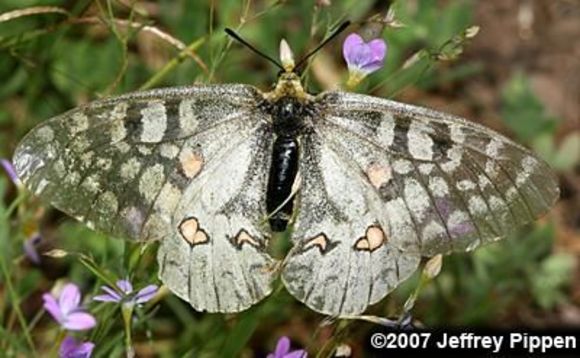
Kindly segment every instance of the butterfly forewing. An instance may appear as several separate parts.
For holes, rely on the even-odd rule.
[[[313,121],[313,132],[303,138],[301,164],[302,182],[294,238],[295,246],[287,260],[283,278],[290,292],[315,310],[333,315],[349,315],[362,313],[368,305],[378,301],[416,269],[420,257],[455,251],[471,250],[482,243],[499,239],[548,211],[559,195],[556,179],[547,165],[527,150],[495,132],[457,117],[435,111],[359,94],[328,92],[317,96],[317,114]]]
[[[161,276],[169,287],[199,310],[222,311],[238,311],[248,307],[270,292],[269,256],[265,253],[266,237],[260,220],[266,216],[264,192],[261,188],[266,179],[268,161],[264,158],[269,149],[270,141],[263,131],[269,119],[257,110],[257,102],[262,98],[260,92],[248,85],[219,85],[167,89],[136,93],[88,104],[47,121],[30,132],[20,144],[14,156],[15,167],[26,186],[37,195],[73,217],[102,232],[138,240],[163,240],[159,252]]]
[[[348,153],[385,203],[402,198],[401,212],[406,211],[417,231],[418,242],[409,245],[419,247],[421,253],[427,255],[476,247],[481,243],[506,236],[517,227],[530,222],[548,211],[558,197],[558,187],[556,179],[548,165],[525,148],[489,129],[448,114],[368,96],[348,93],[331,93],[324,96],[327,109],[318,129],[322,136],[335,143],[337,152]],[[364,133],[352,127],[362,123],[368,127]],[[393,232],[391,236],[396,240],[399,233]]]

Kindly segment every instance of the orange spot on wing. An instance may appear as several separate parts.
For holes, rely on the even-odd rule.
[[[392,171],[390,167],[386,165],[381,165],[376,163],[370,165],[366,171],[366,175],[373,186],[377,189],[386,184],[392,179]]]
[[[189,152],[191,153],[185,153],[180,156],[180,160],[181,168],[185,176],[190,179],[194,178],[201,170],[203,166],[204,162],[203,157],[199,154]]]
[[[363,251],[369,251],[371,252],[381,247],[386,241],[386,237],[384,233],[380,227],[376,226],[369,226],[366,231],[366,236],[359,238],[355,244],[355,249]]]

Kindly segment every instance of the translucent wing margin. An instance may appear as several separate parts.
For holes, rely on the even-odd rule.
[[[262,96],[256,88],[244,85],[211,85],[153,90],[93,102],[47,121],[32,130],[19,144],[13,159],[18,174],[27,187],[42,199],[97,230],[113,235],[138,240],[162,240],[159,252],[160,275],[170,289],[200,310],[231,312],[247,308],[270,292],[271,273],[268,269],[271,259],[265,251],[267,237],[260,224],[265,212],[260,203],[265,202],[262,179],[267,176],[269,162],[263,159],[263,152],[270,145],[263,133],[269,119],[255,109]],[[245,202],[250,210],[233,211]]]

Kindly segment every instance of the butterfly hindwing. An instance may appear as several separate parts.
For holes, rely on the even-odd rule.
[[[302,143],[303,152],[300,161],[302,177],[302,184],[298,200],[298,212],[293,236],[294,248],[290,251],[282,276],[284,282],[290,293],[316,311],[335,316],[355,315],[364,311],[368,305],[377,302],[414,272],[419,262],[419,255],[415,253],[407,254],[399,248],[391,244],[385,224],[387,212],[363,180],[360,173],[334,151],[324,139],[316,133],[304,136]],[[400,234],[414,234],[410,229]]]
[[[274,262],[266,252],[268,231],[264,221],[266,213],[264,194],[269,167],[271,140],[260,128],[238,142],[236,132],[228,135],[234,150],[224,150],[224,154],[204,171],[200,175],[197,183],[188,187],[184,193],[174,215],[175,219],[171,234],[161,244],[158,254],[161,278],[177,295],[191,303],[196,310],[215,312],[236,312],[247,308],[269,294],[274,276]]]
[[[268,160],[264,158],[270,139],[264,140],[264,128],[267,118],[255,108],[262,95],[250,85],[218,85],[164,89],[131,94],[90,103],[47,121],[34,129],[21,142],[14,156],[15,167],[26,186],[36,194],[56,207],[99,231],[136,240],[160,240],[160,274],[170,289],[200,310],[232,312],[246,308],[269,293],[271,259],[265,252],[266,241],[260,221],[266,214],[260,203],[265,203],[262,181],[266,180]]]

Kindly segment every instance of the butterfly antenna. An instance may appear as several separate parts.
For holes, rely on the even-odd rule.
[[[229,28],[226,28],[225,31],[227,34],[248,48],[260,56],[266,59],[275,65],[282,70],[284,70],[283,66],[274,59],[266,54],[257,49],[252,45],[248,42],[242,38],[235,32]]]
[[[319,45],[313,50],[301,59],[295,67],[296,71],[298,71],[301,66],[313,55],[342,32],[350,25],[350,21],[345,21],[326,39]]]

